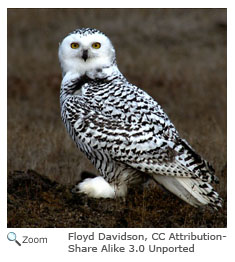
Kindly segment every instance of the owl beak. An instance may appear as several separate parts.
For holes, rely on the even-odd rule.
[[[86,61],[88,57],[88,50],[83,50],[82,58],[86,63]]]

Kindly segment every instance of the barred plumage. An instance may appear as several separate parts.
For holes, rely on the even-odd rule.
[[[186,141],[180,138],[176,129],[158,103],[144,91],[129,83],[118,69],[115,56],[115,51],[111,42],[104,34],[95,29],[84,28],[76,30],[67,36],[59,46],[59,57],[63,73],[60,96],[61,112],[62,118],[69,133],[79,148],[92,162],[98,170],[101,176],[97,178],[88,178],[76,185],[75,189],[92,197],[106,197],[125,196],[129,185],[143,182],[147,178],[152,178],[185,201],[194,206],[209,205],[216,207],[221,206],[222,200],[209,183],[217,181],[213,168],[208,162],[204,160],[190,147]]]

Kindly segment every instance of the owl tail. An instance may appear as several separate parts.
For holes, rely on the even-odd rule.
[[[153,177],[154,180],[162,185],[168,190],[173,193],[180,198],[191,205],[197,207],[208,205],[217,210],[218,207],[222,207],[222,198],[220,198],[218,194],[209,183],[204,182],[199,179],[182,177],[174,177],[159,175],[154,174]]]

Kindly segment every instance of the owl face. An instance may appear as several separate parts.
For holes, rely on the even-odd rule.
[[[97,70],[106,67],[110,66],[115,60],[115,51],[111,42],[105,35],[97,30],[91,29],[80,29],[72,33],[65,37],[59,47],[59,58],[62,69],[64,74],[68,73],[68,72],[77,74],[82,75],[93,70]]]

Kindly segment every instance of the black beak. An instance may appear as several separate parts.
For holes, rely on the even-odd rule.
[[[82,55],[82,59],[85,61],[87,60],[88,56],[88,50],[84,50]]]

